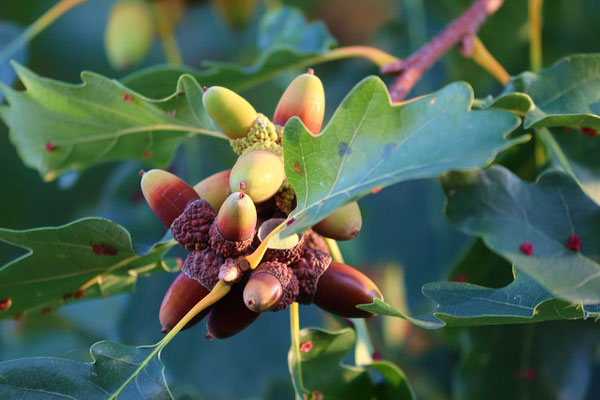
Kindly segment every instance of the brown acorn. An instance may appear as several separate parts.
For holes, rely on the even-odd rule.
[[[210,229],[210,238],[209,242],[212,248],[218,253],[226,257],[233,257],[239,255],[249,249],[252,243],[255,232],[257,220],[257,215],[256,208],[249,196],[239,192],[234,192],[225,201],[221,207]]]
[[[302,74],[294,79],[287,88],[278,103],[273,119],[273,123],[280,126],[284,126],[289,119],[294,116],[298,116],[310,132],[314,135],[318,135],[323,122],[325,107],[325,95],[323,86],[321,80],[315,75],[313,70],[309,69],[307,73]]]
[[[261,314],[250,310],[246,306],[243,299],[242,286],[238,284],[233,286],[230,292],[222,299],[215,304],[212,310],[208,315],[207,321],[208,337],[212,337],[221,339],[230,337],[238,333],[247,327],[258,318]]]
[[[383,296],[375,284],[368,277],[357,270],[345,264],[334,261],[333,260],[327,269],[319,279],[316,292],[314,296],[314,303],[321,308],[332,313],[345,317],[352,318],[366,318],[371,317],[375,314],[354,307],[359,304],[365,304],[372,303],[374,298],[383,300]]]
[[[322,220],[312,228],[315,232],[323,236],[340,241],[345,241],[350,240],[358,235],[362,226],[362,218],[359,206],[355,200],[341,207]]]
[[[243,295],[246,306],[253,311],[257,312],[272,311],[280,311],[285,309],[297,298],[299,291],[299,283],[291,268],[284,263],[273,261],[263,262],[253,271],[251,276],[244,289]]]
[[[147,172],[142,172],[141,188],[145,198],[151,208],[160,220],[169,228],[174,220],[182,214],[189,202],[199,199],[198,195],[192,187],[180,178],[166,171],[157,169],[154,169]]]
[[[175,279],[167,291],[164,297],[160,308],[159,317],[163,332],[169,331],[201,300],[207,295],[210,291],[196,280],[189,277],[182,271]],[[184,327],[184,330],[194,325],[206,316],[212,307],[209,307],[201,312]]]
[[[232,170],[228,170],[222,171],[212,175],[204,179],[195,185],[194,189],[200,197],[208,202],[212,206],[214,210],[219,210],[223,203],[230,194],[229,187],[229,177]]]
[[[292,264],[298,261],[304,250],[304,235],[296,233],[283,238],[278,235],[276,235],[269,240],[268,248],[263,257],[263,261],[277,261],[288,264]],[[257,234],[258,243],[262,243],[267,236],[285,220],[285,218],[271,218],[262,223],[259,228]]]

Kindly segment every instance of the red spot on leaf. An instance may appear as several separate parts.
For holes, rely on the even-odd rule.
[[[313,390],[311,393],[311,395],[310,400],[322,400],[323,398],[323,393],[317,390]]]
[[[585,127],[581,127],[580,129],[583,134],[586,135],[591,136],[595,136],[596,134],[596,130],[589,128]]]
[[[82,289],[75,292],[74,296],[77,300],[78,299],[82,297],[85,296],[86,292],[84,289]]]
[[[432,98],[431,98],[429,103],[430,105],[434,105],[436,102],[436,98],[434,97]]]
[[[12,304],[12,300],[9,298],[0,301],[0,311],[4,311],[8,310],[11,306]]]
[[[167,113],[167,114],[169,117],[174,118],[175,117],[177,112],[176,110],[173,110]]]
[[[46,307],[42,309],[41,312],[42,315],[45,315],[51,312],[52,310],[52,308],[50,307]]]
[[[293,218],[291,218],[286,222],[286,226],[288,226],[292,224],[294,221],[295,223],[295,218],[291,217]]]
[[[576,235],[572,234],[569,238],[566,244],[566,248],[572,251],[576,252],[580,252],[581,248],[581,244],[582,242],[580,238]]]
[[[377,351],[374,351],[373,355],[372,356],[373,359],[376,360],[382,360],[383,358],[381,354]]]
[[[374,188],[371,192],[372,194],[376,194],[380,192],[383,188],[384,187],[379,186],[381,187],[378,187]]]
[[[311,350],[313,346],[313,344],[311,340],[301,343],[299,347],[301,352],[305,353]]]
[[[64,295],[62,296],[64,300],[66,300],[72,297],[73,295],[73,293],[64,293],[66,294],[62,294]]]
[[[455,282],[463,283],[467,282],[467,275],[463,273],[459,273],[461,274],[456,275],[454,279]]]
[[[46,151],[51,152],[55,151],[56,147],[56,145],[48,141],[48,142],[45,143],[45,147]]]
[[[521,244],[520,249],[521,252],[528,256],[531,256],[533,253],[533,247],[532,243],[526,242],[525,242]]]
[[[142,155],[143,158],[149,158],[151,157],[153,153],[150,151],[145,151]]]
[[[126,102],[135,102],[135,98],[133,98],[130,94],[126,93],[123,96],[123,101]]]
[[[565,132],[568,132],[572,129],[570,127],[566,127],[564,128]]]
[[[13,320],[18,321],[22,320],[24,316],[24,314],[25,313],[21,312],[19,313],[18,313],[13,316]]]
[[[113,256],[117,254],[118,252],[117,250],[103,243],[99,244],[94,244],[92,247],[93,252],[98,255],[108,255]]]
[[[533,368],[525,368],[527,369],[518,370],[515,374],[515,379],[517,380],[521,380],[532,381],[536,379],[537,375],[537,369]]]

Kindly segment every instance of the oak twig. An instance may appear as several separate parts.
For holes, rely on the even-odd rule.
[[[390,95],[394,102],[404,99],[425,72],[440,58],[455,45],[459,43],[464,36],[475,35],[486,18],[497,11],[503,3],[503,0],[475,0],[473,4],[461,15],[452,22],[439,34],[428,43],[407,58],[386,65],[381,68],[382,73],[399,75],[389,87]]]

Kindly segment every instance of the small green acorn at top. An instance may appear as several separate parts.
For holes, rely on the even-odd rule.
[[[104,43],[106,55],[112,66],[116,69],[125,69],[130,68],[142,61],[149,50],[154,37],[154,21],[151,8],[147,2],[140,0],[118,0],[111,11],[105,31]]]
[[[204,89],[203,100],[203,105],[209,116],[217,126],[225,135],[231,139],[237,139],[245,137],[249,131],[257,117],[257,113],[250,103],[236,93],[229,89],[218,86],[214,86]]]

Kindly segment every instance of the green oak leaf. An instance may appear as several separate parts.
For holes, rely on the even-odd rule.
[[[286,123],[283,143],[286,177],[296,193],[298,206],[291,215],[295,220],[284,232],[290,233],[300,231],[313,225],[344,204],[367,194],[374,189],[410,179],[435,177],[451,169],[470,169],[486,166],[497,153],[515,144],[528,140],[528,135],[509,140],[505,137],[519,125],[519,119],[511,113],[498,110],[470,111],[474,93],[467,83],[454,83],[426,97],[404,105],[392,106],[386,86],[378,77],[368,77],[359,83],[346,97],[320,135],[313,136],[296,116]]]
[[[152,399],[161,400],[173,398],[167,385],[164,375],[164,366],[158,358],[154,356],[145,366],[144,363],[154,349],[154,346],[140,347],[128,346],[108,341],[102,341],[93,345],[90,350],[93,362],[88,363],[49,357],[36,357],[0,362],[0,398],[5,400],[20,399],[77,399],[96,400],[116,399],[118,394],[120,399]],[[135,375],[135,379],[120,392],[121,387],[131,375]],[[141,368],[141,373],[136,372]]]
[[[561,171],[553,171],[543,174],[536,183],[526,183],[503,167],[494,166],[487,170],[474,173],[466,183],[456,185],[446,182],[445,188],[448,198],[446,213],[449,219],[463,231],[482,238],[488,248],[501,255],[548,289],[554,296],[586,304],[600,304],[600,230],[600,207],[585,194],[571,176]],[[580,253],[567,248],[567,242],[573,238],[582,240]],[[533,244],[533,255],[525,255],[519,247],[526,242]]]
[[[569,56],[560,60],[551,66],[538,73],[525,72],[512,78],[501,95],[489,103],[489,107],[506,109],[524,115],[524,128],[559,127],[586,127],[600,130],[600,54],[580,54]]]
[[[130,235],[123,227],[111,221],[100,218],[85,218],[59,227],[41,228],[19,231],[0,228],[0,241],[30,250],[30,252],[0,267],[0,301],[9,302],[11,306],[0,312],[0,319],[31,313],[46,313],[58,307],[81,298],[86,299],[107,296],[133,290],[138,275],[158,272],[167,269],[161,258],[176,243],[172,241],[159,243],[140,254],[133,249]]]
[[[353,349],[356,339],[355,333],[352,329],[348,328],[337,331],[307,328],[300,331],[300,373],[295,353],[291,348],[288,355],[288,362],[291,374],[300,397],[328,400],[329,399],[414,399],[414,393],[403,372],[395,365],[386,361],[376,361],[368,365],[354,366],[349,366],[342,363],[344,359]],[[379,372],[384,380],[383,385],[375,385],[366,368],[370,368]]]
[[[292,8],[284,7],[267,13],[260,23],[259,34],[257,40],[261,54],[253,65],[244,67],[233,63],[205,61],[201,70],[196,70],[188,67],[162,66],[151,67],[134,73],[124,78],[122,82],[132,89],[153,97],[164,97],[171,93],[174,84],[180,75],[185,74],[191,75],[205,87],[216,85],[225,86],[235,91],[243,91],[270,79],[279,74],[288,70],[305,68],[315,63],[335,45],[335,41],[331,36],[322,22],[307,23],[301,12]]]
[[[225,138],[221,133],[217,132],[202,107],[202,88],[191,76],[185,75],[178,79],[176,92],[163,100],[152,100],[135,93],[118,82],[90,72],[82,72],[82,85],[68,84],[41,77],[24,67],[17,64],[12,64],[27,91],[18,92],[4,85],[0,86],[10,106],[0,106],[0,116],[10,129],[10,137],[24,163],[31,168],[37,169],[45,180],[52,180],[66,170],[83,169],[95,164],[112,160],[135,160],[163,168],[168,165],[178,144],[191,134],[204,134]]]
[[[600,305],[583,305],[579,303],[570,303],[555,296],[529,276],[515,268],[515,280],[504,288],[490,288],[468,283],[448,282],[435,282],[424,285],[422,293],[436,303],[435,308],[428,314],[413,317],[402,313],[386,302],[376,299],[373,303],[356,306],[360,308],[381,315],[404,318],[419,326],[429,329],[435,329],[447,326],[475,326],[505,324],[530,323],[552,320],[564,320],[583,319],[600,317]]]
[[[542,399],[553,400],[565,399],[574,400],[586,400],[588,385],[593,382],[589,373],[584,373],[592,367],[594,349],[597,336],[597,327],[591,324],[558,321],[532,325],[510,325],[499,327],[482,327],[465,330],[460,334],[461,354],[455,381],[454,393],[457,398],[468,400]]]

